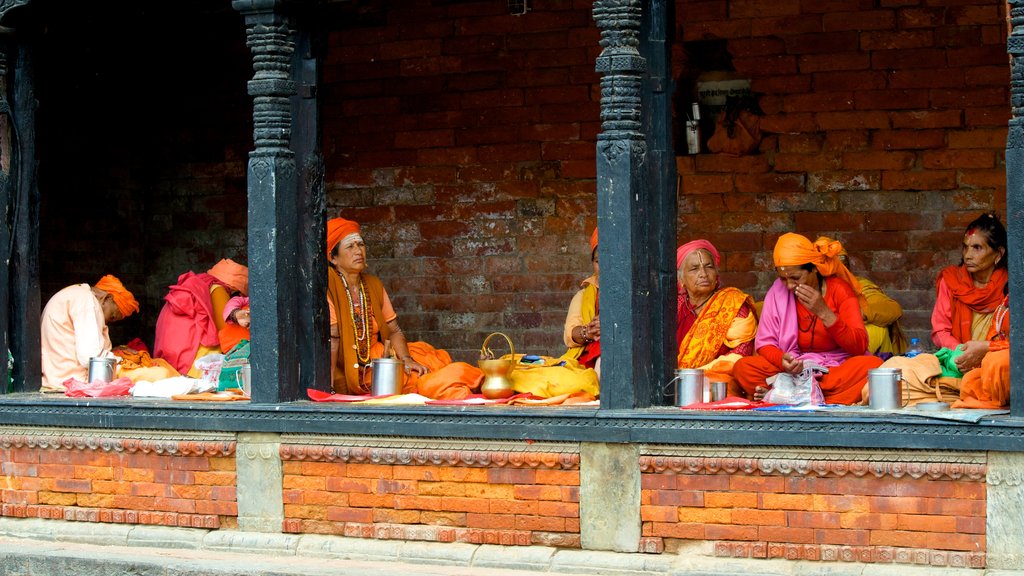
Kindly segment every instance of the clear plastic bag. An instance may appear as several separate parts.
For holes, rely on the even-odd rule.
[[[817,376],[823,369],[815,367],[805,367],[801,373],[795,376],[786,372],[779,373],[775,378],[771,388],[763,400],[771,404],[792,405],[796,406],[807,405],[820,405],[824,403],[824,399]]]
[[[194,364],[196,368],[202,372],[200,380],[203,385],[212,388],[216,388],[217,386],[221,370],[224,363],[224,354],[213,353],[215,354],[209,354],[197,359]]]

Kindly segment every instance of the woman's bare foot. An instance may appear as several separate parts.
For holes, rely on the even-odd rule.
[[[769,390],[769,388],[762,386],[757,386],[754,393],[753,398],[753,402],[761,402]]]

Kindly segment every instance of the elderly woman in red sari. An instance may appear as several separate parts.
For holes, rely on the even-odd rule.
[[[679,284],[677,314],[677,340],[678,346],[677,367],[682,368],[703,368],[712,380],[730,382],[734,387],[733,366],[739,358],[753,354],[757,324],[752,297],[735,288],[721,286],[719,274],[720,254],[708,240],[698,239],[677,248],[677,271]]]
[[[1007,236],[1005,227],[994,214],[983,214],[967,226],[962,243],[962,260],[959,266],[950,266],[942,270],[936,282],[937,297],[932,316],[932,339],[937,347],[964,350],[955,360],[960,371],[964,373],[979,366],[983,357],[989,350],[990,341],[987,337],[996,309],[1003,300],[1007,281]]]
[[[358,395],[370,392],[370,372],[368,368],[372,359],[384,357],[385,349],[384,343],[389,341],[395,354],[404,364],[405,374],[402,393],[417,393],[435,399],[457,399],[466,397],[483,380],[483,374],[478,368],[462,362],[453,363],[448,353],[423,342],[407,342],[389,297],[380,279],[367,272],[367,251],[357,223],[343,218],[334,218],[327,223],[327,244],[330,267],[328,274],[328,304],[330,316],[331,353],[333,389],[337,393]]]
[[[804,236],[787,232],[777,241],[773,255],[778,277],[766,295],[755,344],[758,355],[739,359],[734,368],[734,376],[747,394],[756,400],[762,398],[767,391],[766,379],[782,372],[798,375],[803,371],[805,362],[812,361],[829,369],[819,382],[826,403],[847,404],[859,402],[868,371],[882,364],[881,358],[867,354],[868,336],[863,323],[859,282],[838,258],[843,248],[840,243],[821,240],[813,243]]]

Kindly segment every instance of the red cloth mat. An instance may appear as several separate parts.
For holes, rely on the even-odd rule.
[[[730,396],[715,402],[697,403],[686,406],[680,408],[684,410],[750,410],[763,407],[774,406],[774,404],[763,402],[754,402],[750,400],[738,397]]]

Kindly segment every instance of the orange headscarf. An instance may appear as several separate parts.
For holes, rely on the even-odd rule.
[[[786,233],[779,238],[774,248],[773,257],[776,267],[789,266],[799,266],[812,263],[823,276],[836,276],[848,283],[863,303],[862,289],[858,280],[841,261],[839,257],[845,250],[840,242],[822,236],[814,243],[804,236],[793,233]]]
[[[127,290],[118,278],[112,275],[105,275],[95,284],[95,288],[108,293],[113,297],[114,301],[123,317],[128,317],[133,313],[139,311],[140,306],[131,292]]]
[[[597,249],[598,243],[598,229],[599,228],[595,227],[590,238],[589,243],[592,252]]]
[[[331,219],[327,222],[327,254],[329,259],[336,245],[344,238],[352,234],[360,234],[360,228],[359,223],[339,217]]]
[[[223,259],[206,272],[236,291],[244,295],[248,295],[248,270],[246,266],[237,263],[230,259]]]

